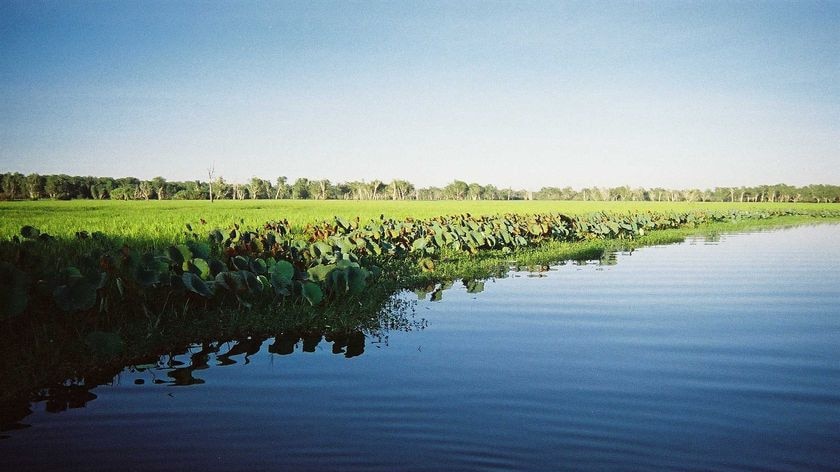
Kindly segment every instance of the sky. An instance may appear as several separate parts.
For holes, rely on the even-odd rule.
[[[705,188],[734,185],[840,183],[840,1],[818,2],[524,2],[431,1],[365,2],[4,1],[0,3],[0,172],[8,171],[189,180],[206,179],[209,166],[229,182],[283,176],[343,181],[404,178],[420,186],[441,186],[456,179],[515,188],[618,186]]]

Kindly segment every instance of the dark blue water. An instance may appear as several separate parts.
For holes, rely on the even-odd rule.
[[[617,255],[617,265],[561,265],[544,274],[522,273],[487,283],[483,293],[471,294],[458,282],[439,302],[417,301],[415,318],[428,320],[427,328],[366,338],[362,355],[333,355],[331,342],[322,341],[308,354],[299,342],[293,355],[269,354],[270,338],[253,355],[209,356],[208,367],[194,370],[189,375],[204,382],[186,386],[153,383],[155,378],[171,381],[173,369],[163,366],[141,371],[125,371],[110,385],[93,389],[97,399],[55,415],[40,404],[25,421],[33,425],[0,442],[0,468],[86,470],[439,470],[721,470],[840,470],[840,225],[823,225],[749,234],[728,235],[715,242],[700,240]],[[189,354],[175,357],[189,366]]]

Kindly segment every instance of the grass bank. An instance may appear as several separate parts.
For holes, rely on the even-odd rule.
[[[257,200],[235,201],[227,200],[211,203],[203,201],[100,201],[79,200],[75,201],[36,201],[0,202],[0,240],[9,238],[18,233],[22,226],[30,225],[59,238],[73,238],[77,231],[101,232],[111,237],[120,237],[148,245],[177,243],[184,239],[184,225],[188,223],[209,228],[225,228],[242,220],[244,226],[259,226],[268,221],[287,219],[294,228],[339,216],[346,219],[359,218],[363,220],[375,219],[384,214],[385,218],[403,219],[408,218],[423,219],[443,215],[469,213],[476,215],[559,213],[575,215],[597,212],[649,212],[660,213],[705,210],[709,211],[790,209],[812,211],[840,209],[839,204],[735,203],[549,201],[369,201]],[[200,225],[202,218],[207,224]]]

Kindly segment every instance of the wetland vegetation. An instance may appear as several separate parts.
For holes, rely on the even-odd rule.
[[[561,260],[599,260],[611,251],[682,240],[687,234],[840,219],[833,205],[739,206],[639,203],[544,202],[494,202],[497,213],[426,216],[455,209],[487,211],[486,202],[430,204],[426,202],[373,202],[349,205],[344,202],[309,202],[280,206],[253,205],[246,202],[207,203],[191,202],[21,202],[5,204],[0,254],[2,275],[3,399],[25,396],[38,386],[108,371],[145,356],[173,351],[202,340],[276,336],[303,339],[314,336],[340,340],[357,338],[359,334],[413,326],[401,310],[394,310],[392,294],[406,289],[437,300],[457,280],[470,292],[481,292],[485,279],[505,276],[511,270],[542,270]],[[551,208],[566,212],[534,213]]]

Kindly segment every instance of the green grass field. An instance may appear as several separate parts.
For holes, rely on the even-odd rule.
[[[423,218],[468,212],[476,215],[509,213],[534,213],[557,212],[577,214],[599,211],[617,212],[640,211],[666,212],[705,209],[712,210],[794,208],[813,210],[837,210],[840,204],[740,203],[593,202],[573,201],[335,201],[289,200],[219,201],[212,203],[201,201],[79,201],[0,202],[0,239],[6,239],[18,233],[23,225],[32,225],[56,237],[72,237],[76,231],[100,231],[110,236],[159,241],[169,243],[182,239],[185,223],[196,224],[203,218],[207,223],[207,230],[227,227],[243,219],[246,226],[257,226],[271,220],[287,219],[296,227],[338,216],[349,218],[360,217],[364,220],[378,218],[380,214],[396,218]]]

